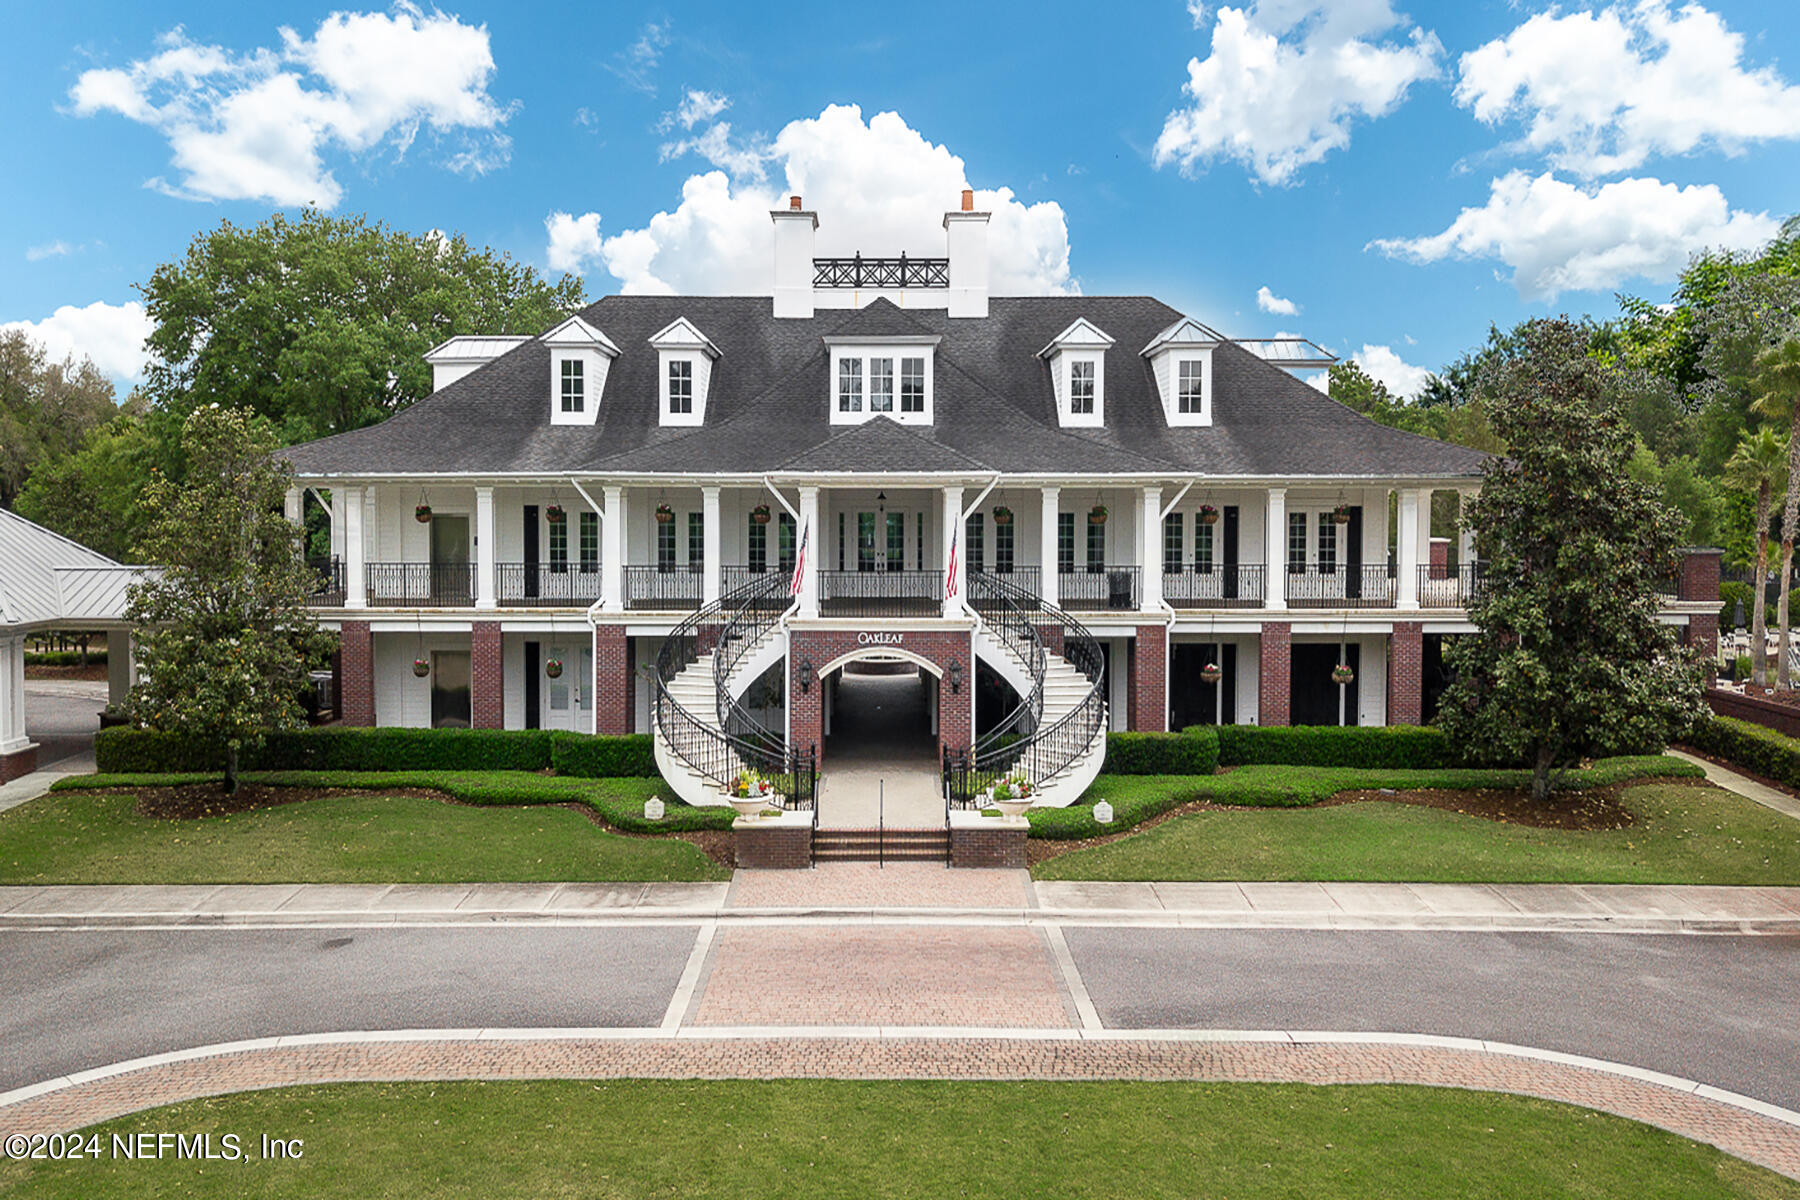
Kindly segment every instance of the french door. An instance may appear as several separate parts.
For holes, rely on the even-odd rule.
[[[902,511],[856,513],[857,545],[857,571],[901,571],[905,569],[906,553],[906,513]]]

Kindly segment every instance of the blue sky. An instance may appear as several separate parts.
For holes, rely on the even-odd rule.
[[[14,133],[8,184],[0,197],[0,323],[23,322],[58,353],[75,347],[129,381],[144,323],[134,286],[221,218],[248,225],[310,199],[412,230],[451,229],[547,270],[580,269],[594,297],[614,290],[755,291],[767,288],[769,206],[796,187],[821,214],[820,251],[941,253],[938,217],[966,182],[993,211],[996,290],[1153,294],[1234,336],[1300,332],[1407,390],[1500,324],[1551,311],[1613,313],[1615,290],[1662,299],[1690,251],[1761,243],[1800,200],[1800,29],[1780,3],[1565,5],[1276,0],[1240,7],[1175,3],[885,6],[813,6],[449,3],[445,7],[99,3],[17,6],[1,56],[0,95]]]

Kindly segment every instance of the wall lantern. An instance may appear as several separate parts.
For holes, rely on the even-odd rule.
[[[960,693],[963,677],[963,668],[960,659],[952,659],[947,666],[947,670],[951,687],[953,694]]]
[[[815,668],[809,657],[803,657],[798,666],[798,680],[800,688],[803,694],[808,693],[815,676]]]

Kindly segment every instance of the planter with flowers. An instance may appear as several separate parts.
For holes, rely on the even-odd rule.
[[[545,513],[546,519],[550,524],[561,524],[566,522],[566,512],[559,504],[553,504],[547,508]]]
[[[1202,666],[1199,672],[1200,677],[1203,682],[1209,685],[1218,683],[1222,677],[1222,670],[1218,664],[1209,661]]]
[[[725,789],[726,798],[740,818],[757,818],[766,810],[774,807],[777,799],[770,781],[753,770],[747,769],[734,776]]]
[[[430,671],[430,664],[428,660],[421,657],[414,660],[412,668],[413,673],[416,677],[423,678],[429,675]]]
[[[1349,524],[1352,516],[1352,506],[1345,504],[1337,504],[1332,511],[1332,520],[1339,525]]]
[[[1216,506],[1209,504],[1204,504],[1199,508],[1198,517],[1201,524],[1209,526],[1217,524],[1220,514]]]
[[[1339,685],[1349,685],[1355,681],[1355,673],[1349,665],[1341,663],[1334,667],[1331,673],[1332,682]]]
[[[432,520],[433,512],[432,507],[428,504],[420,504],[415,507],[415,520],[419,523],[424,524],[428,523]]]
[[[996,526],[1006,526],[1013,524],[1013,511],[1004,504],[993,508],[993,519]]]
[[[672,507],[665,503],[659,503],[655,510],[655,520],[659,523],[670,523],[674,521],[675,513]]]
[[[550,658],[545,662],[544,667],[546,676],[551,679],[559,679],[563,672],[564,666],[561,660],[556,658]]]
[[[1095,525],[1104,525],[1109,517],[1109,511],[1106,506],[1097,504],[1090,509],[1088,516],[1089,523]]]
[[[771,508],[767,503],[755,505],[750,511],[750,518],[755,524],[766,525],[771,519]]]
[[[1006,817],[1020,817],[1034,803],[1034,787],[1023,773],[1015,773],[996,782],[985,794],[985,798]]]

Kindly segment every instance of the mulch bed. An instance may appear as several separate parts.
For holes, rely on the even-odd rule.
[[[95,682],[106,682],[109,678],[108,667],[104,662],[85,667],[75,666],[28,665],[24,669],[24,677],[28,680],[34,679],[53,680],[75,680]]]

